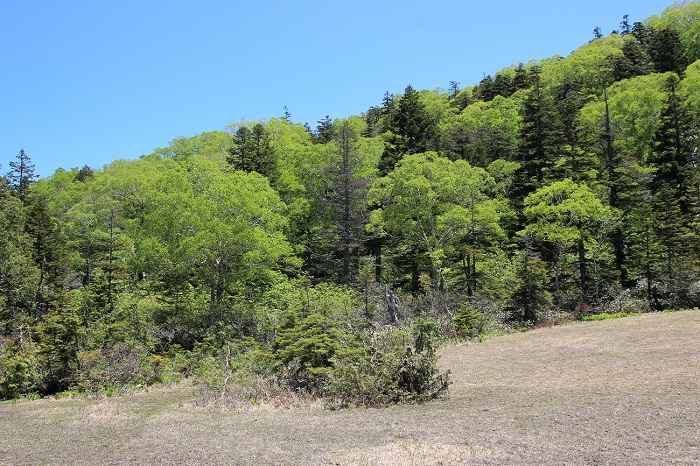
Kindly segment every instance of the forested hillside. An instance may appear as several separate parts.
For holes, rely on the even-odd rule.
[[[321,119],[315,129],[286,117],[233,124],[228,129],[175,140],[136,161],[116,161],[103,168],[62,170],[37,181],[30,155],[21,150],[0,179],[0,398],[67,391],[107,391],[194,376],[214,394],[254,400],[289,390],[365,405],[434,398],[444,393],[448,378],[436,370],[434,348],[438,338],[469,338],[484,332],[566,320],[600,312],[638,312],[700,306],[700,2],[686,2],[638,23],[623,17],[619,30],[604,38],[596,27],[594,39],[568,55],[515,65],[466,88],[451,80],[447,89],[416,90],[409,84],[401,95],[387,93],[362,115]]]

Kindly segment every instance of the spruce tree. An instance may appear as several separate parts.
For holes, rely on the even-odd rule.
[[[512,195],[514,205],[518,208],[522,206],[522,200],[529,194],[541,187],[544,183],[553,159],[553,109],[544,92],[544,88],[540,80],[540,67],[533,67],[530,79],[532,86],[523,103],[522,116],[522,123],[518,153],[518,161],[521,165],[517,172]]]
[[[46,197],[38,195],[33,195],[27,210],[26,230],[33,242],[32,255],[39,272],[39,280],[36,292],[35,320],[39,321],[45,313],[54,308],[60,307],[60,299],[64,290],[65,259],[67,254],[65,238],[58,222],[51,214]]]
[[[691,113],[687,104],[677,91],[678,78],[672,75],[667,82],[667,89],[669,93],[665,106],[660,115],[660,125],[655,134],[654,148],[654,155],[650,161],[657,167],[654,186],[661,190],[661,185],[676,184],[677,195],[680,211],[685,216],[691,214],[697,206],[697,193],[695,192],[697,179],[696,165],[698,156],[697,124]]]
[[[389,133],[379,165],[380,174],[387,175],[405,155],[424,152],[434,148],[437,132],[435,123],[430,117],[420,99],[418,92],[409,84],[406,88],[404,94],[398,101],[395,108],[389,116],[387,128]]]
[[[698,128],[686,104],[677,91],[678,78],[672,75],[667,82],[669,95],[660,116],[660,124],[655,134],[653,152],[649,162],[655,170],[651,185],[652,198],[656,220],[656,234],[666,250],[666,270],[671,277],[675,272],[674,257],[696,256],[700,240],[696,229],[699,210],[698,187]]]
[[[242,126],[233,134],[234,145],[228,150],[229,154],[226,160],[237,169],[248,172],[256,172],[265,176],[273,182],[276,178],[276,162],[274,152],[270,144],[269,136],[265,128],[262,124],[258,123],[250,127],[246,126]]]
[[[16,157],[17,161],[11,161],[9,164],[11,168],[7,175],[7,178],[14,193],[18,197],[26,204],[28,202],[29,188],[36,178],[35,172],[35,167],[28,155],[25,152],[22,148]]]
[[[670,71],[682,75],[688,65],[688,61],[685,55],[685,50],[679,32],[670,28],[665,28],[661,29],[650,29],[647,50],[652,60],[655,71],[661,73]]]

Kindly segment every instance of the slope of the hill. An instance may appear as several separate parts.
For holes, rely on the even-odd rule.
[[[68,400],[9,403],[0,404],[0,464],[344,464],[700,464],[700,310],[562,326],[506,336],[475,344],[449,346],[442,351],[442,365],[453,372],[450,399],[421,405],[333,412],[316,409],[277,410],[257,408],[244,412],[214,412],[192,405],[192,388],[186,386],[129,397],[95,401]]]

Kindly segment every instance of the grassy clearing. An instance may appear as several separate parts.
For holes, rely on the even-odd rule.
[[[194,387],[186,384],[157,389],[131,396],[90,400],[72,399],[25,401],[0,404],[0,464],[304,464],[700,464],[700,310],[666,314],[650,314],[630,318],[571,324],[489,339],[482,343],[453,344],[441,349],[441,366],[452,371],[451,397],[447,400],[379,409],[328,411],[319,406],[285,407],[264,405],[238,410],[215,410],[194,405]]]

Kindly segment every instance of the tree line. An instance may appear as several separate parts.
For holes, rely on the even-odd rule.
[[[287,109],[282,118],[232,124],[228,129],[175,140],[136,161],[116,161],[100,169],[59,170],[50,177],[37,180],[28,154],[21,150],[0,180],[0,390],[5,398],[35,392],[46,394],[70,390],[107,390],[195,375],[218,393],[230,390],[234,379],[250,398],[260,396],[251,380],[362,404],[429,398],[443,394],[448,380],[435,367],[434,339],[471,337],[488,330],[531,325],[611,310],[649,311],[699,306],[700,298],[700,152],[698,148],[700,105],[700,3],[692,2],[667,8],[661,15],[631,24],[625,15],[618,31],[604,37],[597,27],[594,39],[569,55],[509,67],[466,89],[453,80],[447,90],[419,91],[408,85],[400,96],[386,93],[380,103],[358,116],[321,119],[315,128],[293,122]]]

